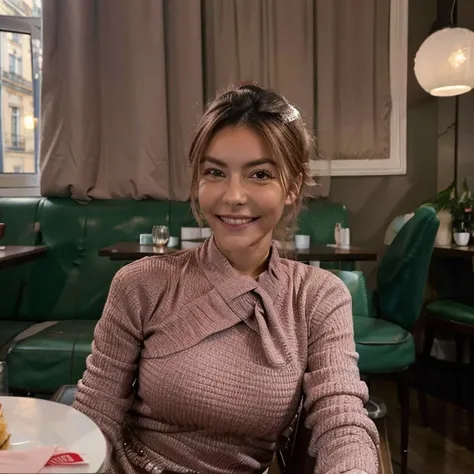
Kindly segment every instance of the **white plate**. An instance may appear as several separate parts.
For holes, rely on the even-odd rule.
[[[98,473],[105,461],[107,448],[105,438],[100,430],[93,421],[80,412],[69,406],[46,400],[22,397],[0,397],[4,415],[11,437],[11,450],[19,450],[42,446],[57,446],[82,455],[87,459],[88,464],[80,466],[59,466],[44,468],[42,472],[67,474],[72,473]]]

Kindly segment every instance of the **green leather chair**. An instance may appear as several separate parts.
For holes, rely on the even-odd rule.
[[[1,301],[0,316],[0,348],[10,340],[34,324],[36,320],[28,321],[10,317],[10,315],[17,313],[21,303],[21,299],[25,284],[25,277],[31,268],[31,263],[0,271],[0,297]],[[0,222],[9,224],[5,226],[5,234],[0,242],[1,245],[36,245],[38,241],[38,234],[35,230],[36,217],[41,203],[41,198],[2,198],[9,204],[0,208]]]
[[[448,257],[447,259],[433,259],[431,283],[437,297],[425,306],[423,322],[424,332],[423,358],[425,362],[430,356],[435,334],[440,333],[454,336],[456,347],[456,360],[459,365],[463,362],[464,350],[466,339],[470,340],[470,358],[471,366],[474,370],[474,295],[472,290],[474,279],[472,268],[472,262],[463,258]]]
[[[474,338],[474,305],[454,299],[440,299],[433,301],[426,305],[425,310],[425,338],[428,355],[431,351],[434,335],[432,330],[437,328],[448,331],[461,336],[467,335]],[[461,362],[463,358],[461,353],[462,349],[462,344],[456,344],[460,347],[457,347],[458,355],[457,353],[458,362]],[[474,354],[471,354],[472,359]]]
[[[352,301],[352,310],[353,318],[370,318],[374,317],[373,304],[373,296],[367,287],[364,274],[360,271],[349,271],[345,270],[331,269],[330,271],[341,279],[350,292]]]
[[[401,416],[401,443],[402,473],[407,474],[407,460],[409,425],[409,370],[416,362],[415,342],[412,334],[414,326],[421,314],[431,257],[439,222],[435,212],[432,208],[424,207],[417,210],[414,216],[401,227],[391,243],[381,261],[377,274],[377,287],[373,297],[373,310],[366,313],[353,308],[354,327],[356,346],[359,356],[359,369],[363,375],[371,376],[379,374],[389,374],[394,376],[397,383],[402,411]],[[344,273],[334,272],[344,279]]]
[[[464,346],[465,338],[469,338],[470,342],[470,358],[471,370],[474,371],[474,302],[447,298],[432,301],[426,305],[423,318],[424,338],[422,357],[423,364],[427,362],[430,356],[434,340],[436,333],[449,334],[454,336],[456,347],[456,355],[458,382],[461,383],[461,371],[464,358]],[[426,370],[421,373],[420,383],[423,387],[426,381]],[[429,426],[429,420],[428,413],[424,413],[424,424]],[[459,386],[457,394],[461,393]],[[427,403],[424,401],[426,408],[427,412]],[[425,396],[422,392],[420,395]]]

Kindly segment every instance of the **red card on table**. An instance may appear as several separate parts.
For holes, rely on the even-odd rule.
[[[81,455],[77,453],[72,452],[60,451],[61,452],[56,451],[51,457],[48,461],[45,466],[73,465],[84,464],[88,464]]]

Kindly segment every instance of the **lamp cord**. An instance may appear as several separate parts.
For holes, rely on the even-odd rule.
[[[455,11],[457,0],[453,0],[452,6],[451,9],[451,16],[450,14],[451,20],[451,26],[455,26],[455,20],[454,15],[455,17]],[[456,19],[456,24],[457,22],[457,17]]]
[[[459,95],[455,95],[455,118],[454,141],[454,148],[453,152],[454,156],[454,171],[453,175],[455,186],[455,197],[457,200],[458,194],[457,190],[458,184],[459,147]],[[451,26],[456,27],[458,18],[456,5],[458,0],[453,0],[451,11]]]

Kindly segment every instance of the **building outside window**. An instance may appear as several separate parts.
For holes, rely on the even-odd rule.
[[[39,125],[39,100],[41,73],[41,0],[0,0],[0,162],[0,188],[27,187],[38,187]]]

